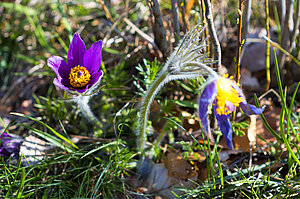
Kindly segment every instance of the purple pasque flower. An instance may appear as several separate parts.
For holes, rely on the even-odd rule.
[[[101,40],[92,44],[92,46],[87,50],[85,45],[83,41],[80,37],[78,33],[75,33],[71,42],[68,53],[67,58],[67,64],[64,59],[58,56],[51,56],[47,61],[47,65],[55,72],[57,77],[53,81],[54,85],[62,89],[69,91],[76,91],[80,93],[86,93],[90,89],[94,90],[98,86],[103,75],[102,70],[99,70],[101,63],[101,56],[102,42]]]
[[[209,132],[209,128],[207,116],[207,112],[209,104],[213,104],[213,108],[220,130],[225,138],[229,148],[233,149],[232,138],[232,128],[231,123],[229,118],[229,114],[235,110],[235,107],[240,107],[243,111],[245,113],[249,115],[254,114],[261,114],[265,108],[257,108],[253,105],[247,104],[245,97],[239,87],[239,85],[232,80],[232,77],[228,78],[228,74],[221,76],[208,82],[201,95],[199,105],[199,116],[202,123],[206,132]]]
[[[22,141],[18,138],[14,137],[10,135],[5,132],[0,135],[0,156],[7,157],[8,157],[12,154],[17,154],[15,153],[19,152],[20,146],[22,143]]]

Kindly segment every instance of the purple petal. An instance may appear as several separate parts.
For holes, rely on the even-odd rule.
[[[22,144],[22,140],[16,137],[13,137],[8,134],[5,132],[1,135],[0,156],[4,156],[6,157],[13,153],[17,153],[19,150],[20,145]]]
[[[10,153],[17,153],[19,150],[21,143],[22,145],[22,140],[17,138],[10,138],[8,143],[5,146],[6,150]]]
[[[2,146],[3,144],[3,146],[7,144],[10,140],[10,139],[13,137],[5,132],[1,134],[0,137],[0,142]]]
[[[265,107],[259,108],[258,108],[253,105],[248,104],[244,101],[245,102],[242,102],[238,105],[242,108],[243,112],[249,115],[256,114],[261,114],[264,110]]]
[[[63,82],[58,80],[60,79],[56,78],[55,78],[53,82],[53,84],[61,89],[66,90],[70,90],[70,88],[66,86],[62,83]]]
[[[209,133],[207,114],[207,111],[209,104],[213,103],[214,100],[216,96],[217,92],[216,79],[208,83],[206,87],[204,89],[201,95],[199,103],[199,115],[201,122],[203,125],[206,132]]]
[[[245,97],[240,87],[233,83],[232,86],[237,92],[238,90],[238,94],[245,99]]]
[[[52,56],[47,60],[47,64],[56,74],[58,79],[64,78],[65,77],[69,75],[66,71],[66,70],[68,67],[68,66],[64,59],[58,56]]]
[[[102,78],[103,74],[103,72],[101,69],[100,71],[96,73],[91,77],[89,85],[91,85],[89,87],[93,86],[94,84],[98,82],[99,78]]]
[[[214,106],[214,110],[216,117],[220,130],[225,138],[227,145],[230,149],[233,149],[232,138],[232,128],[231,123],[229,117],[229,115],[218,115],[216,111],[217,106]]]
[[[99,69],[101,64],[101,56],[102,42],[101,40],[99,41],[94,43],[90,48],[85,54],[84,57],[84,66],[88,69],[91,74],[97,73]]]
[[[86,48],[84,43],[78,34],[79,33],[75,33],[72,40],[71,44],[70,44],[68,53],[67,60],[69,67],[71,68],[78,65],[83,66],[84,60],[83,62],[84,56],[84,55],[86,52]]]
[[[69,78],[70,68],[66,62],[65,63],[64,59],[58,56],[52,56],[47,60],[47,64],[56,74],[57,78],[54,79],[53,83],[57,86],[65,90],[69,88],[65,88],[67,87],[70,87],[69,81],[68,76]]]

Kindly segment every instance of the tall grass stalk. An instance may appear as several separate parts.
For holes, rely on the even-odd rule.
[[[294,56],[290,53],[281,47],[280,44],[279,44],[275,42],[263,35],[263,39],[264,39],[270,42],[271,45],[279,50],[283,53],[288,56],[299,66],[300,66],[300,60],[299,60]]]
[[[291,104],[288,110],[286,100],[286,95],[283,91],[282,85],[280,77],[280,73],[278,64],[275,49],[274,51],[275,62],[276,70],[276,76],[278,84],[280,95],[282,107],[280,115],[280,119],[279,132],[281,135],[277,134],[270,126],[262,114],[261,115],[264,124],[272,135],[277,138],[277,141],[284,143],[289,155],[288,156],[294,160],[299,166],[300,164],[299,157],[296,156],[300,156],[299,152],[299,148],[297,144],[292,144],[290,138],[291,137],[290,130],[291,130],[297,141],[299,143],[300,140],[297,134],[293,124],[291,120],[291,111],[299,86],[299,82],[296,89],[297,90],[295,90],[291,100]],[[297,155],[293,152],[292,147],[296,147],[297,151]],[[256,95],[255,97],[256,105],[259,106]],[[284,125],[285,121],[287,125],[285,131]],[[289,159],[289,163],[291,164],[291,159]]]
[[[287,109],[286,99],[286,95],[284,94],[280,77],[280,73],[276,55],[275,50],[274,51],[275,60],[276,70],[276,75],[279,89],[280,93],[281,100],[282,106],[282,111],[280,119],[280,130],[282,135],[283,141],[289,153],[294,160],[295,161],[300,165],[300,163],[299,159],[292,150],[290,140],[290,130],[289,126],[290,126],[292,131],[296,136],[297,138],[297,133],[296,133],[290,118],[291,114],[291,111]],[[285,122],[284,117],[286,117],[287,126],[286,133],[284,131],[283,124],[284,120]],[[298,84],[297,88],[293,96],[292,103],[295,99],[296,95],[299,84]],[[295,146],[298,148],[298,147],[296,144]],[[290,109],[292,108],[290,105]],[[299,156],[300,154],[296,154]],[[286,136],[287,134],[287,138]]]
[[[271,80],[270,71],[270,43],[268,39],[266,42],[266,80],[265,91],[269,90]],[[270,0],[265,0],[265,4],[266,18],[266,22],[265,27],[266,25],[267,38],[270,38],[269,21],[269,5],[268,1]]]
[[[244,0],[239,0],[239,4],[238,15],[239,16],[237,20],[238,28],[238,48],[236,60],[236,82],[239,83],[240,77],[240,72],[241,56],[241,52],[243,43],[242,36],[242,28],[243,12],[243,8]]]

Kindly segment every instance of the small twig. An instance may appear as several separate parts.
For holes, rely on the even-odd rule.
[[[204,24],[208,24],[207,23],[205,16],[205,5],[203,1],[205,0],[199,0],[199,6],[201,2],[201,11],[203,18],[202,20]],[[209,56],[212,57],[212,51],[210,49],[211,44],[209,43],[211,43],[209,39],[207,39],[207,43],[206,52],[209,52]],[[207,27],[205,30],[205,34],[204,38],[209,38],[209,32]]]
[[[205,20],[204,16],[204,12],[203,5],[201,4],[203,4],[202,0],[198,0],[199,9],[200,21],[204,22]]]
[[[296,38],[299,33],[300,25],[300,0],[297,0],[296,9],[296,11],[294,17],[294,27],[290,37],[290,46],[288,51],[291,52],[293,47],[293,43],[295,42]]]
[[[79,139],[90,140],[97,141],[110,142],[115,141],[115,139],[111,139],[101,138],[91,137],[76,135],[69,135],[73,138],[74,137]]]
[[[248,144],[250,145],[249,154],[249,164],[248,168],[250,171],[252,167],[253,157],[253,147],[251,142]]]
[[[180,39],[180,31],[178,11],[178,4],[177,0],[171,0],[172,7],[173,23],[174,30],[175,44],[179,44],[178,43]]]
[[[126,13],[125,11],[126,19],[128,17],[130,9],[129,8],[129,0],[126,0],[125,3],[125,7]]]
[[[123,18],[126,13],[123,13],[112,25],[110,28],[110,29],[106,35],[105,36],[103,40],[103,43],[105,47],[106,45],[106,44],[108,40],[108,38],[109,38],[112,31],[116,29],[116,27],[120,20]]]
[[[146,34],[141,30],[134,24],[129,20],[126,18],[124,18],[123,21],[128,25],[136,32],[145,40],[149,42],[150,43],[155,47],[157,47],[155,43],[154,42],[153,38],[152,38],[148,35]]]
[[[284,27],[284,23],[286,14],[286,0],[283,0],[279,1],[281,5],[280,4],[281,14],[281,28]]]
[[[243,43],[245,44],[247,42],[247,38],[248,32],[250,25],[251,12],[252,0],[247,0],[245,4],[245,7],[243,12],[242,25],[243,23],[242,30],[242,38],[244,41]],[[243,44],[241,54],[241,60],[242,60],[246,47],[245,49]]]
[[[178,0],[179,4],[179,6],[181,14],[181,19],[183,23],[183,27],[184,31],[188,31],[189,29],[188,23],[185,17],[186,15],[185,9],[184,2],[183,0]]]
[[[270,93],[273,93],[277,98],[280,103],[281,101],[281,99],[279,94],[273,89],[269,89],[269,90],[262,94],[258,99],[259,101],[264,98],[264,97]]]
[[[169,51],[168,44],[166,38],[166,32],[164,26],[163,21],[160,10],[158,1],[156,0],[147,0],[148,3],[152,11],[152,12],[154,19],[153,26],[153,30],[155,37],[155,42],[159,47],[162,53],[164,58],[167,58],[168,54],[169,56]]]
[[[291,60],[292,58],[294,62],[299,66],[300,66],[300,60],[299,60],[290,53],[284,49],[277,43],[275,42],[263,35],[262,37],[264,37],[262,38],[270,42],[271,45],[279,50],[286,55],[290,57],[291,57]],[[258,38],[257,40],[259,40]]]
[[[290,37],[293,27],[293,10],[294,0],[287,0],[286,3],[286,14],[283,26],[281,29],[282,30],[282,34],[281,46],[283,49],[288,50],[290,45]],[[278,58],[278,65],[280,69],[282,69],[284,64],[285,58],[286,57],[284,53],[280,52],[279,51]]]
[[[22,88],[22,91],[25,91],[24,87],[20,86],[25,81],[27,77],[25,76],[21,76],[17,78],[19,79],[13,81],[13,82],[6,91],[4,95],[0,100],[0,104],[4,105],[5,104],[8,102],[12,101],[16,96],[20,94],[21,91],[18,89]],[[28,72],[29,75],[31,75],[35,72],[43,67],[43,64],[39,64],[31,68]],[[1,85],[0,87],[1,89]],[[27,90],[26,92],[28,92]]]
[[[123,39],[128,43],[130,43],[130,42],[119,30],[115,27],[114,26],[113,31],[116,33]],[[114,25],[115,24],[113,24],[109,21],[105,19],[102,19],[105,24],[111,27]],[[106,44],[107,42],[107,40],[102,43]]]
[[[216,32],[213,21],[211,5],[210,0],[204,0],[205,8],[205,15],[207,22],[208,27],[211,38],[212,38],[212,42],[214,46],[214,50],[216,59],[218,62],[218,70],[220,70],[221,64],[221,49],[220,44],[218,40]]]
[[[139,51],[144,47],[140,45],[139,45],[129,53],[126,55],[125,60],[126,60],[132,57],[134,54],[139,53]],[[142,53],[141,56],[143,56]]]
[[[244,39],[244,43],[246,43],[247,37],[248,32],[250,24],[251,10],[252,0],[247,0],[245,3],[245,8],[243,12],[242,25],[243,23],[242,30],[242,39]]]
[[[267,39],[266,44],[266,80],[265,91],[269,90],[271,80],[270,71],[270,43]],[[266,26],[267,38],[270,38],[269,23],[269,9],[268,0],[265,0],[266,17]]]
[[[153,47],[158,53],[161,57],[162,53],[161,51],[160,51],[153,38],[152,38],[141,30],[134,24],[129,20],[126,18],[124,18],[123,21],[128,25],[138,34],[145,40],[150,43]]]
[[[236,82],[239,83],[240,76],[240,72],[241,56],[241,51],[243,43],[242,42],[242,27],[243,11],[243,6],[244,0],[239,0],[239,6],[238,13],[239,17],[237,22],[238,24],[238,48],[236,62]]]
[[[113,23],[114,22],[108,9],[104,3],[103,0],[98,0],[98,1],[100,4],[105,13],[105,15],[108,20],[111,20],[109,21]]]

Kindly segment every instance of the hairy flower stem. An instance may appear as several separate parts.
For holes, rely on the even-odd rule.
[[[158,92],[166,82],[168,74],[169,73],[165,70],[160,74],[158,78],[154,80],[147,92],[144,98],[143,104],[141,109],[141,113],[139,122],[139,126],[138,130],[139,130],[138,143],[138,147],[142,152],[144,149],[146,137],[145,132],[146,132],[148,116],[148,113],[151,106],[151,104],[154,98]]]
[[[93,113],[88,103],[90,99],[90,96],[80,96],[79,99],[76,100],[76,102],[78,105],[80,110],[83,115],[89,122],[97,127],[101,132],[99,135],[99,131],[97,135],[98,137],[101,133],[102,134],[103,125],[100,121]]]

